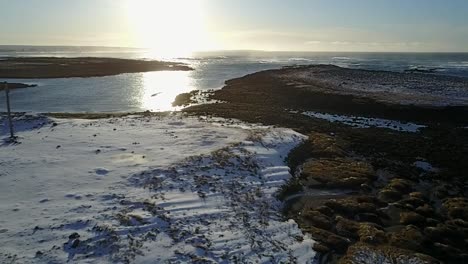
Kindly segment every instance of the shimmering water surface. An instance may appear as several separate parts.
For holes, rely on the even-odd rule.
[[[168,71],[141,73],[123,74],[115,76],[83,78],[51,79],[0,79],[0,81],[31,83],[38,84],[38,87],[13,90],[11,94],[12,106],[15,111],[48,112],[116,112],[149,110],[156,111],[174,110],[171,104],[177,94],[194,90],[220,89],[226,80],[242,76],[262,70],[278,68],[289,65],[300,64],[333,64],[344,67],[363,69],[402,71],[415,68],[422,69],[432,69],[437,74],[443,74],[459,76],[468,78],[468,53],[439,53],[435,54],[421,53],[296,53],[278,52],[274,53],[252,52],[206,53],[196,55],[192,58],[154,58],[143,52],[108,52],[104,53],[68,52],[50,52],[0,52],[0,57],[13,56],[50,56],[73,57],[88,56],[130,58],[161,59],[184,62],[192,66],[196,70],[187,72],[176,72]],[[0,112],[4,109],[5,101],[4,94],[0,92]]]

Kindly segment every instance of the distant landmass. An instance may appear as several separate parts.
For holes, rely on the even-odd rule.
[[[45,57],[13,57],[0,60],[0,78],[59,78],[82,77],[92,77],[116,75],[124,73],[132,73],[141,72],[160,71],[164,70],[169,71],[188,71],[193,69],[183,63],[149,60],[139,60],[91,57],[75,58]]]

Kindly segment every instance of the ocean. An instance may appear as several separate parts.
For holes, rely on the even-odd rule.
[[[266,52],[250,51],[210,52],[198,53],[186,58],[167,58],[155,57],[145,50],[131,49],[123,49],[67,47],[4,47],[0,49],[0,59],[7,57],[44,56],[75,57],[107,57],[141,59],[161,59],[186,63],[196,70],[188,72],[155,72],[124,74],[104,77],[54,79],[0,79],[2,81],[38,84],[38,87],[13,90],[11,94],[11,102],[13,111],[30,112],[100,112],[155,111],[164,111],[177,110],[171,105],[176,95],[193,90],[205,90],[222,88],[225,81],[263,70],[280,68],[286,66],[312,64],[332,64],[343,67],[359,69],[396,71],[400,72],[417,69],[430,71],[436,74],[458,76],[468,78],[468,53],[357,53],[335,52]],[[0,108],[4,108],[5,102],[4,94],[0,92]]]

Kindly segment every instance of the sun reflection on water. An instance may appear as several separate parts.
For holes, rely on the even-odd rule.
[[[170,111],[176,109],[171,105],[177,95],[183,93],[188,92],[195,89],[189,71],[160,71],[158,72],[152,72],[142,73],[141,80],[140,107],[145,110],[156,111]]]

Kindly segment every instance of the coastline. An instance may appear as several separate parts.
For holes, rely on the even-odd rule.
[[[372,96],[357,92],[344,94],[342,88],[321,85],[314,81],[291,85],[291,79],[277,78],[295,71],[302,72],[308,67],[264,71],[226,82],[225,87],[208,95],[209,99],[221,101],[220,103],[191,106],[182,110],[193,115],[211,115],[227,118],[236,118],[243,121],[290,128],[308,136],[308,140],[290,153],[287,159],[292,172],[296,172],[295,176],[281,191],[279,197],[286,201],[285,215],[297,222],[302,230],[310,234],[317,242],[313,248],[320,253],[322,263],[350,263],[363,259],[371,264],[378,258],[393,260],[399,257],[415,263],[459,262],[467,259],[466,245],[468,218],[468,191],[466,187],[468,182],[468,133],[466,129],[468,106],[447,106],[420,104],[401,104],[388,101],[383,102]],[[352,125],[352,122],[365,118],[384,118],[400,122],[413,122],[424,127],[411,131],[397,131],[384,127]],[[354,116],[347,122],[332,122],[307,113],[315,113]],[[312,193],[339,191],[341,195],[328,197],[318,196]],[[373,71],[362,71],[359,73],[374,75]],[[408,73],[399,73],[406,78]]]
[[[276,75],[294,70],[288,69],[265,71],[228,81],[223,89],[207,93],[207,98],[218,103],[196,105],[185,108],[182,112],[196,118],[223,117],[230,123],[233,117],[244,122],[291,129],[307,136],[299,145],[285,156],[290,172],[296,174],[278,191],[278,198],[284,202],[284,217],[295,220],[300,229],[316,241],[313,248],[319,255],[319,261],[330,263],[351,263],[359,258],[371,262],[378,258],[392,260],[400,258],[417,263],[459,262],[466,259],[466,227],[468,222],[467,191],[468,151],[467,106],[445,106],[405,105],[379,101],[372,97],[327,92],[315,83],[288,85],[291,80],[283,80]],[[127,116],[139,115],[145,118],[164,116],[168,113],[141,112],[137,113],[50,113],[51,117],[57,118],[118,120]],[[368,122],[372,118],[376,118],[401,122],[413,122],[420,128],[409,131],[393,129],[394,123],[381,127],[375,125],[363,126],[353,126],[353,122]],[[340,121],[334,122],[319,117],[327,114],[351,117],[348,123]],[[179,96],[180,104],[191,104],[193,94]]]

